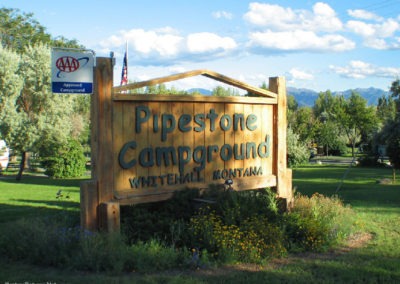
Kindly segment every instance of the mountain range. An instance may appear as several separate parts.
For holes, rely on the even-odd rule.
[[[377,88],[372,87],[368,88],[361,88],[351,89],[343,91],[332,91],[331,93],[334,95],[344,95],[345,99],[349,97],[353,91],[360,94],[363,98],[367,99],[368,105],[377,105],[378,99],[384,95],[387,96],[389,95],[389,92]],[[310,89],[289,87],[287,89],[287,94],[294,96],[295,99],[300,107],[303,106],[313,106],[316,99],[318,98],[319,92]],[[191,89],[187,91],[190,93],[195,93],[193,92],[199,93],[203,95],[210,96],[212,93],[212,91],[206,89],[200,88]]]
[[[359,93],[361,96],[367,100],[368,105],[377,105],[379,98],[383,96],[388,96],[390,92],[380,89],[371,87],[369,88],[361,88],[351,89],[343,91],[332,91],[331,93],[334,95],[342,95],[347,99],[351,94],[353,92]],[[316,99],[318,98],[319,92],[314,91],[309,89],[298,88],[288,87],[287,89],[287,93],[295,98],[299,106],[313,106]]]

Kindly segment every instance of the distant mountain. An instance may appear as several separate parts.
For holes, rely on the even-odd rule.
[[[313,106],[315,101],[318,97],[319,93],[315,91],[309,89],[299,88],[287,87],[287,94],[290,95],[294,96],[295,99],[299,106]]]
[[[336,92],[333,94],[344,95],[346,99],[350,96],[352,91],[353,91],[360,94],[361,96],[367,100],[369,105],[377,105],[378,103],[378,99],[383,95],[388,96],[390,92],[384,90],[371,87],[369,88],[357,88],[353,90],[348,90],[341,92]]]
[[[202,88],[193,88],[186,91],[191,94],[194,93],[199,93],[206,96],[210,96],[212,95],[212,91]]]
[[[379,98],[383,95],[387,96],[390,93],[381,89],[371,87],[369,88],[361,88],[351,89],[343,91],[332,91],[332,95],[343,95],[346,99],[350,96],[352,91],[359,93],[362,97],[366,99],[369,105],[377,105]],[[310,107],[314,105],[316,99],[318,98],[319,92],[309,89],[301,88],[287,87],[287,92],[289,95],[293,95],[300,107],[301,106],[310,106]],[[212,91],[202,88],[193,88],[186,91],[189,93],[200,93],[201,95],[210,96],[212,95]]]
[[[366,99],[369,105],[375,105],[378,103],[378,99],[383,95],[387,96],[390,93],[381,89],[371,87],[369,88],[358,88],[349,90],[341,91],[335,91],[331,93],[334,95],[343,95],[346,99],[350,96],[352,91],[359,93],[362,97]],[[318,97],[319,93],[313,90],[288,87],[286,92],[290,95],[293,95],[296,100],[300,106],[313,106],[315,101]]]

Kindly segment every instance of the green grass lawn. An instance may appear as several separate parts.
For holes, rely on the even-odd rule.
[[[61,210],[65,210],[79,212],[79,185],[82,179],[71,179],[63,180],[51,179],[41,176],[24,176],[21,181],[16,181],[15,177],[9,176],[0,177],[0,223],[16,220],[23,217],[32,217],[44,215],[50,215]],[[57,198],[57,193],[60,189],[62,193],[62,197]]]
[[[316,192],[329,196],[336,194],[356,211],[358,228],[364,233],[368,233],[372,238],[360,246],[345,251],[291,255],[287,258],[275,260],[264,267],[241,265],[219,268],[202,269],[195,271],[171,271],[147,275],[135,273],[120,275],[100,274],[70,271],[67,267],[63,270],[39,267],[20,263],[10,263],[0,256],[0,282],[23,282],[92,283],[238,283],[400,283],[400,184],[380,184],[376,182],[382,179],[389,179],[393,176],[390,168],[351,168],[339,191],[336,190],[348,166],[310,165],[293,170],[293,183],[298,193],[311,195]],[[79,184],[81,180],[52,180],[41,177],[24,177],[19,183],[8,177],[0,179],[0,233],[4,233],[1,224],[19,219],[53,214],[66,211],[68,214],[79,215]],[[71,198],[55,198],[60,189]]]

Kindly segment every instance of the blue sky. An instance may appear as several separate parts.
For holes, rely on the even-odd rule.
[[[128,41],[129,67],[129,81],[139,81],[196,69],[209,69],[256,86],[268,81],[269,77],[286,76],[287,86],[312,89],[316,91],[342,91],[347,89],[375,87],[388,90],[392,82],[400,76],[400,0],[326,1],[277,1],[179,0],[148,0],[144,1],[126,0],[71,0],[67,1],[41,0],[0,0],[0,7],[17,8],[24,12],[32,12],[35,18],[54,36],[61,35],[69,39],[75,39],[89,49],[93,49],[97,56],[108,56],[111,50],[116,56],[115,81],[119,81],[125,45]],[[212,89],[218,83],[208,78],[196,77],[174,82],[174,86],[180,89],[195,88]]]

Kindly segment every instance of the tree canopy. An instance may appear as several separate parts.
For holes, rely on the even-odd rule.
[[[11,49],[19,53],[23,53],[27,51],[28,46],[34,46],[38,44],[44,44],[49,46],[78,48],[81,47],[76,40],[69,40],[61,36],[53,38],[50,34],[46,32],[46,28],[37,21],[32,13],[26,13],[22,12],[18,9],[2,8],[0,10],[0,36],[1,46],[6,49]]]

